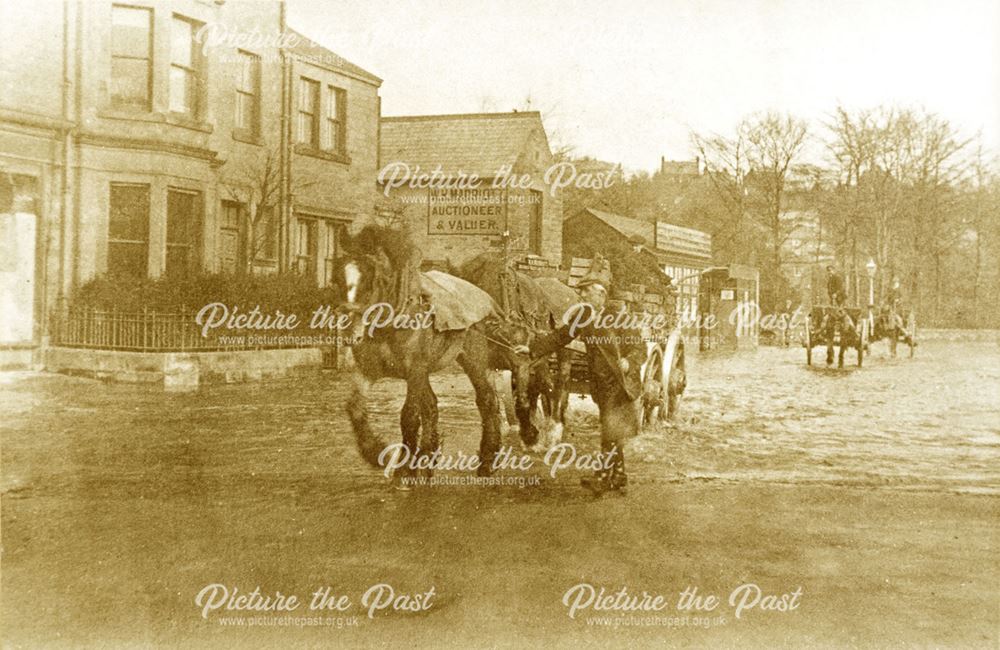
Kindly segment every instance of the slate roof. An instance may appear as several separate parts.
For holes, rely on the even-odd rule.
[[[659,258],[664,256],[677,255],[706,259],[711,258],[711,238],[709,234],[694,229],[677,226],[662,221],[654,223],[590,208],[585,211],[620,233],[630,241],[641,240],[648,251]],[[661,229],[659,238],[654,232],[657,228]]]
[[[295,37],[289,41],[291,43],[287,49],[292,54],[313,62],[321,66],[335,69],[365,80],[377,86],[382,83],[382,79],[354,64],[295,30],[291,28],[286,28],[286,34]]]
[[[650,222],[589,208],[585,210],[631,240],[634,236],[642,239],[644,244],[647,248],[652,248],[654,241],[654,231],[655,225]]]
[[[533,133],[537,131],[546,142],[540,115],[537,111],[520,112],[385,117],[381,119],[380,167],[395,162],[404,162],[412,167],[419,165],[422,171],[430,172],[439,164],[445,174],[476,174],[482,178],[493,178],[502,165],[515,166]]]

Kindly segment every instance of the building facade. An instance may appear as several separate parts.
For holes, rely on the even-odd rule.
[[[661,271],[668,276],[677,289],[677,312],[686,322],[694,320],[699,311],[698,297],[701,272],[710,265],[712,254],[711,237],[708,233],[659,221],[655,223],[590,208],[586,208],[571,216],[564,224],[567,251],[575,255],[587,256],[592,252],[599,252],[608,257],[619,251],[631,249],[632,254],[648,256]]]
[[[23,305],[25,283],[31,284],[31,306],[4,317],[5,343],[38,343],[45,335],[47,313],[89,279],[106,274],[155,279],[201,272],[242,273],[297,269],[324,284],[340,231],[374,210],[380,79],[286,27],[281,2],[225,3],[200,0],[138,0],[127,3],[68,1],[17,4],[16,19],[0,19],[0,230],[8,258],[32,262],[0,270],[0,287],[5,301]]]
[[[533,256],[557,267],[562,253],[562,190],[548,183],[545,176],[554,162],[539,112],[498,113],[388,117],[381,119],[379,182],[383,192],[423,252],[424,259],[431,265],[458,265],[484,251],[499,247],[501,239],[507,239],[513,256]],[[473,176],[479,181],[474,188],[469,182]]]

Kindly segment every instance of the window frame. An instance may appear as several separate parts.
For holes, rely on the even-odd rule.
[[[318,239],[320,218],[313,215],[299,214],[295,215],[296,223],[296,270],[300,273],[315,280],[319,259],[319,244]],[[304,227],[310,236],[305,242],[302,236]],[[303,255],[304,248],[306,249]]]
[[[171,32],[168,77],[167,81],[168,95],[168,109],[170,113],[181,115],[194,120],[200,118],[202,111],[202,96],[204,68],[204,58],[199,47],[196,47],[198,31],[203,27],[203,23],[192,18],[176,13],[172,13],[170,25]],[[177,110],[173,109],[173,95],[172,76],[175,69],[182,71],[193,79],[192,88],[191,106],[189,111]],[[172,49],[173,39],[173,30],[177,22],[187,23],[191,30],[190,47],[190,65],[186,65],[175,62]]]
[[[169,268],[170,255],[171,249],[176,250],[180,248],[186,248],[185,267],[179,275],[191,274],[199,269],[201,238],[204,209],[204,193],[198,190],[169,186],[167,190],[164,230],[164,243],[163,272],[165,276],[179,277],[177,271]],[[187,242],[181,243],[171,241],[171,194],[179,194],[193,197],[192,205],[193,209],[188,222]]]
[[[114,70],[115,60],[144,61],[146,70],[146,92],[145,103],[141,106],[131,103],[122,103],[115,100],[115,95],[109,87],[108,94],[108,105],[113,109],[148,113],[152,111],[153,101],[153,63],[155,30],[154,8],[118,3],[112,3],[111,8],[111,35],[109,80],[112,86],[115,79]],[[114,25],[114,12],[119,9],[137,12],[145,12],[147,17],[146,36],[146,57],[139,57],[115,54]]]
[[[320,121],[322,84],[318,81],[300,74],[299,81],[298,94],[296,104],[296,143],[302,145],[316,149],[320,147]],[[301,126],[303,122],[301,118],[306,115],[310,116],[310,140],[304,140]],[[308,85],[312,90],[312,100],[309,107],[310,111],[306,111],[303,107],[305,96],[304,89]]]
[[[240,68],[235,90],[234,138],[257,144],[260,138],[261,128],[262,61],[260,55],[244,50],[236,50],[240,61]],[[247,126],[242,124],[241,98],[249,98],[252,103],[252,111],[251,124]],[[246,64],[250,64],[253,74],[252,89],[243,88]]]
[[[333,282],[332,274],[335,269],[334,264],[341,250],[341,245],[342,239],[346,234],[348,226],[348,222],[332,219],[324,219],[326,234],[326,247],[324,259],[324,264],[325,268],[324,272],[325,286],[330,286]]]
[[[246,205],[239,201],[223,199],[220,204],[218,224],[219,230],[218,238],[219,248],[218,257],[221,271],[228,274],[229,270],[221,267],[225,260],[223,249],[225,239],[222,235],[226,232],[233,232],[236,236],[235,274],[240,274],[246,265],[246,258],[244,241],[245,237],[244,215],[246,214]],[[235,223],[230,223],[227,216],[235,212]]]
[[[118,271],[112,272],[112,251],[116,245],[133,246],[141,245],[144,251],[143,264],[144,272],[136,277],[141,278],[149,278],[150,268],[149,262],[150,224],[152,205],[152,188],[150,183],[125,182],[113,181],[109,183],[108,198],[108,213],[106,239],[107,249],[105,263],[105,270],[108,275],[121,275]],[[126,239],[112,236],[112,216],[114,212],[114,192],[116,187],[139,188],[145,189],[145,212],[144,225],[145,239]]]
[[[323,150],[342,155],[346,155],[347,124],[347,90],[330,84],[326,84],[327,100],[324,104],[325,108],[324,123],[326,130],[327,137],[336,132],[336,139],[333,146],[329,146],[328,141],[323,143]],[[335,111],[330,111],[330,101],[335,99]]]

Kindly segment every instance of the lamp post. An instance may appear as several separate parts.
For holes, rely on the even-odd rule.
[[[869,282],[869,307],[871,310],[874,306],[874,279],[877,267],[875,262],[871,257],[866,266]]]

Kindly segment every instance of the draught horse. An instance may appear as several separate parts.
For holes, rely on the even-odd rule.
[[[456,361],[472,383],[482,426],[477,474],[490,475],[501,444],[499,405],[496,390],[496,368],[514,367],[527,387],[528,360],[514,353],[512,347],[530,342],[528,330],[503,320],[491,298],[480,289],[459,278],[435,271],[420,273],[412,249],[398,230],[370,225],[353,237],[345,237],[344,254],[334,261],[333,288],[339,312],[351,314],[355,368],[346,407],[360,455],[376,468],[385,464],[384,452],[389,442],[373,431],[367,415],[368,391],[372,382],[388,377],[406,381],[406,393],[400,416],[402,442],[418,470],[406,465],[398,474],[432,474],[425,461],[441,448],[437,400],[429,376]],[[377,304],[394,305],[394,325],[372,328],[361,316]],[[518,392],[517,400],[527,401],[526,390]],[[419,323],[430,314],[431,326],[426,323]]]
[[[563,316],[579,299],[575,291],[552,278],[534,278],[511,267],[500,254],[487,252],[474,257],[455,270],[455,274],[483,289],[496,301],[505,317],[521,323],[531,331],[532,335],[549,333],[562,323]],[[512,365],[512,392],[519,397],[527,390],[527,400],[515,399],[515,411],[522,441],[526,446],[547,449],[561,439],[568,399],[568,384],[573,352],[563,347],[555,355],[555,368],[551,367],[549,357],[532,361],[525,386],[523,369]],[[537,412],[536,405],[540,405],[545,420],[542,424],[545,432],[542,436],[531,416]],[[524,363],[519,359],[513,359],[514,363]]]

